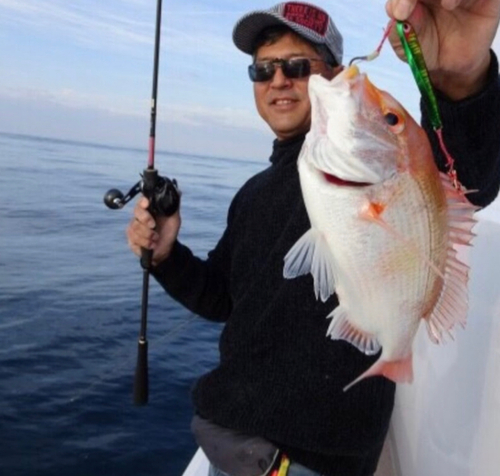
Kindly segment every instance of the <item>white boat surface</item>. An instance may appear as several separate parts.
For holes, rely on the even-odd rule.
[[[202,449],[199,447],[182,476],[208,476],[209,463]]]
[[[395,406],[387,441],[375,476],[498,476],[500,472],[500,312],[500,222],[496,217],[500,216],[500,198],[486,210],[478,213],[479,222],[474,231],[477,235],[469,252],[467,261],[471,264],[471,276],[469,285],[470,305],[466,330],[458,329],[455,333],[455,340],[443,345],[433,345],[426,334],[425,326],[421,326],[414,343],[414,383],[397,386]],[[182,476],[207,476],[209,463],[200,448]]]
[[[496,200],[489,208],[477,214],[480,220],[474,231],[477,235],[468,251],[471,268],[469,287],[469,309],[466,330],[459,328],[455,333],[454,341],[439,346],[431,344],[426,334],[425,327],[421,326],[414,344],[414,381],[412,385],[399,385],[396,394],[396,402],[391,425],[391,444],[398,476],[496,476],[500,474],[500,261],[500,200]]]

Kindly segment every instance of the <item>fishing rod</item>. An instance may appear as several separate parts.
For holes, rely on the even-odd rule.
[[[154,55],[153,80],[150,117],[149,149],[147,167],[141,174],[141,180],[134,185],[125,196],[119,189],[111,189],[104,195],[104,203],[111,209],[120,209],[140,192],[149,200],[148,211],[155,219],[160,216],[172,216],[179,208],[180,196],[176,180],[160,176],[155,167],[155,145],[158,83],[162,4],[162,0],[157,0]],[[152,267],[152,250],[142,248],[140,263],[143,270],[143,277],[140,330],[138,344],[137,364],[135,372],[133,396],[135,405],[145,405],[148,401],[148,344],[146,336],[150,271]]]

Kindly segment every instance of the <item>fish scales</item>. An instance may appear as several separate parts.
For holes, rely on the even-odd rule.
[[[323,228],[327,240],[331,248],[336,249],[337,258],[336,263],[338,281],[337,292],[339,298],[352,312],[352,323],[361,327],[368,332],[377,332],[384,327],[385,321],[392,318],[388,309],[381,308],[380,296],[389,286],[391,295],[405,295],[407,304],[402,303],[394,310],[409,311],[411,307],[420,306],[422,302],[421,295],[428,296],[439,278],[406,241],[399,240],[387,249],[387,231],[374,223],[369,225],[369,230],[359,222],[363,220],[358,215],[366,200],[362,193],[358,193],[358,200],[341,189],[337,193],[333,193],[324,203],[331,199],[337,201],[336,214],[330,217],[330,225]],[[400,196],[396,196],[399,206],[391,208],[384,217],[387,224],[404,235],[407,241],[419,241],[420,252],[429,256],[433,247],[433,241],[440,241],[439,227],[435,226],[433,233],[426,213],[418,213],[415,206],[420,200],[409,190],[419,193],[420,189],[414,182],[402,179],[398,185]],[[429,240],[418,240],[424,235]],[[360,290],[364,299],[359,299]],[[387,302],[388,307],[393,307],[391,302]],[[405,194],[400,192],[406,188]],[[339,227],[342,222],[345,226]]]
[[[369,376],[382,375],[397,382],[411,382],[413,377],[411,346],[421,320],[425,320],[431,340],[439,343],[457,322],[464,324],[466,318],[468,266],[457,259],[455,247],[471,242],[475,207],[468,202],[463,194],[452,187],[449,178],[436,169],[427,135],[396,100],[371,84],[354,65],[330,81],[314,75],[309,82],[312,111],[312,123],[298,160],[298,166],[302,192],[312,227],[294,246],[285,258],[284,277],[293,278],[309,273],[313,275],[315,296],[324,301],[336,292],[340,303],[327,317],[332,320],[327,334],[333,339],[346,340],[368,355],[382,352],[376,363],[347,387]]]

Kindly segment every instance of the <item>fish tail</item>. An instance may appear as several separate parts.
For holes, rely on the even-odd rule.
[[[383,376],[397,383],[411,383],[413,380],[413,375],[412,354],[410,353],[406,358],[394,361],[389,361],[381,359],[377,360],[370,368],[349,384],[343,389],[344,392],[348,390],[357,383],[368,377],[375,376]]]

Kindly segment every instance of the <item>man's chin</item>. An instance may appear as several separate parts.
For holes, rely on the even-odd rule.
[[[297,124],[281,124],[279,125],[271,125],[271,128],[279,140],[283,140],[292,138],[299,135],[307,133],[309,129],[309,125]]]

